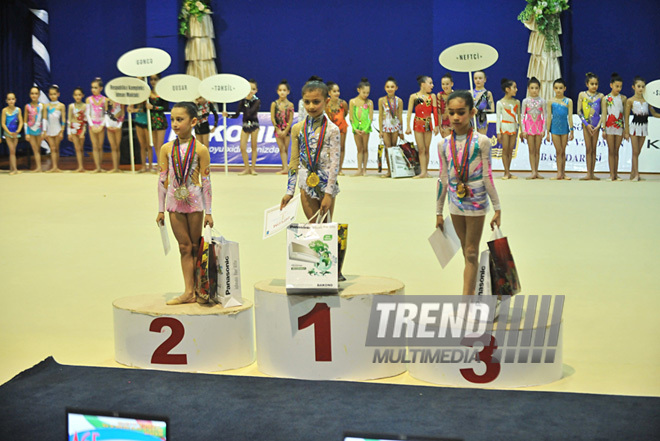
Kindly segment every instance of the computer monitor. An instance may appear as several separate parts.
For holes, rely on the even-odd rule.
[[[88,441],[106,439],[140,441],[168,441],[168,418],[150,415],[143,415],[124,413],[67,408],[66,413],[67,441]]]
[[[461,439],[451,438],[442,438],[432,437],[416,436],[384,434],[367,433],[349,432],[344,433],[343,441],[461,441]]]

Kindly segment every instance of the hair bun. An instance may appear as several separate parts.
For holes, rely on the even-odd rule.
[[[503,85],[509,82],[510,81],[506,78],[502,78],[501,83],[501,85]]]
[[[361,82],[365,82],[366,83],[370,81],[365,77],[362,77],[361,80]]]

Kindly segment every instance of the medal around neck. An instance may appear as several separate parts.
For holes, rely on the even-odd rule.
[[[192,137],[188,145],[185,153],[182,158],[180,143],[178,137],[174,143],[172,151],[172,160],[175,177],[178,185],[174,192],[175,199],[182,201],[187,200],[189,196],[189,192],[186,186],[186,182],[191,170],[192,161],[196,152],[196,141],[195,137]]]
[[[309,187],[314,188],[319,185],[320,179],[316,172],[316,168],[323,144],[327,126],[327,120],[324,116],[320,130],[316,150],[313,159],[311,154],[310,139],[311,135],[314,133],[313,122],[311,118],[306,118],[303,129],[305,149],[307,154],[307,168],[309,172],[306,182]]]

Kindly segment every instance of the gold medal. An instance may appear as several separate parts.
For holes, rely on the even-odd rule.
[[[320,178],[319,177],[315,172],[310,172],[306,180],[307,185],[312,188],[316,187],[320,182]]]
[[[463,198],[465,197],[467,192],[465,183],[459,182],[457,185],[457,190],[456,192],[458,197],[462,199]]]
[[[184,186],[181,186],[175,189],[174,195],[175,199],[180,200],[178,201],[183,201],[188,199],[189,193],[188,188]]]

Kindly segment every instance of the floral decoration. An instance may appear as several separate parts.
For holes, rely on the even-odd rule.
[[[559,41],[558,37],[561,24],[560,25],[559,14],[563,11],[569,9],[568,0],[526,0],[527,5],[523,11],[518,15],[518,20],[522,22],[534,21],[539,32],[545,36],[545,49],[548,53],[559,49]]]
[[[201,22],[205,15],[212,14],[212,12],[209,4],[211,0],[183,0],[182,7],[178,17],[179,19],[179,34],[186,36],[189,29],[189,21],[194,18]]]

